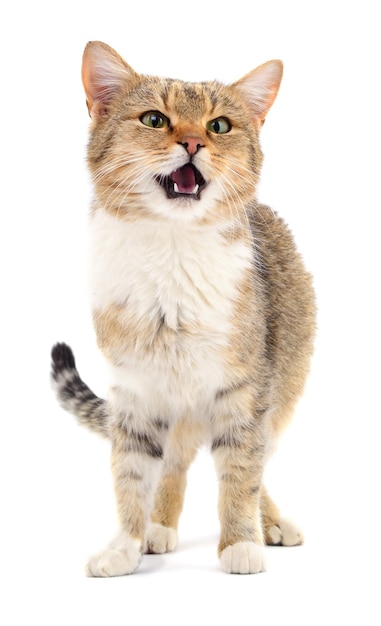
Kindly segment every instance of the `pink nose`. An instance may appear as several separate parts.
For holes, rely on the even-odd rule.
[[[183,136],[180,142],[179,143],[185,148],[188,153],[192,156],[199,150],[199,148],[203,147],[203,141],[201,137],[195,136]]]

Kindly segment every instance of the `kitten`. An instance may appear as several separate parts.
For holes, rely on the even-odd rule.
[[[108,547],[88,561],[87,572],[89,576],[117,576],[135,572],[144,552],[162,553],[176,548],[177,528],[183,502],[187,470],[202,442],[210,444],[219,480],[219,511],[221,530],[218,552],[223,570],[234,573],[256,573],[264,570],[264,544],[294,545],[302,542],[302,534],[292,523],[283,520],[262,483],[264,467],[303,390],[311,356],[315,326],[315,307],[312,283],[285,223],[269,208],[257,203],[255,196],[262,160],[259,132],[277,93],[282,75],[282,62],[270,60],[228,87],[216,82],[191,83],[139,75],[113,50],[101,42],[90,42],[84,51],[82,76],[92,123],[87,155],[95,192],[90,221],[92,311],[98,344],[110,366],[111,386],[108,402],[98,399],[80,379],[70,348],[63,343],[53,347],[53,381],[60,403],[91,428],[112,440],[111,460],[121,530]]]

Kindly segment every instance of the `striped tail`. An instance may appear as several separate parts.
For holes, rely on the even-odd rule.
[[[51,377],[52,385],[59,403],[63,408],[74,415],[78,420],[80,424],[84,425],[94,431],[106,438],[109,438],[108,421],[108,410],[106,401],[96,396],[86,384],[81,379],[76,368],[74,356],[70,347],[64,343],[57,343],[52,349],[51,355],[52,361],[52,366]]]

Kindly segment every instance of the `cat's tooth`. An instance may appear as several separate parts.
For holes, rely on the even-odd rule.
[[[199,185],[197,184],[196,184],[192,191],[192,192],[188,192],[190,196],[191,195],[197,194],[197,193],[199,189]],[[180,193],[179,190],[178,186],[176,182],[174,182],[174,192],[176,193]]]

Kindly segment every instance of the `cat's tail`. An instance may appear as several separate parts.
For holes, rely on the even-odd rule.
[[[108,405],[106,401],[96,396],[86,384],[82,381],[76,368],[74,356],[70,347],[64,343],[57,343],[52,349],[51,353],[52,363],[51,376],[52,386],[58,401],[61,406],[76,417],[80,424],[84,425],[106,438],[109,438],[108,421]]]

